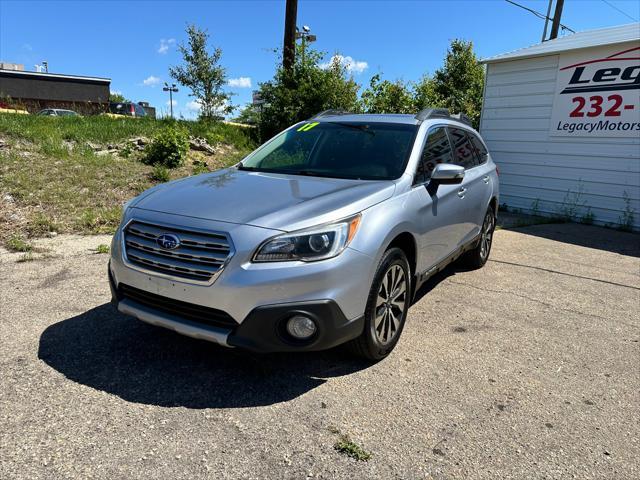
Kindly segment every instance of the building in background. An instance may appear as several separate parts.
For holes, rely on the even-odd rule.
[[[0,70],[7,70],[20,71],[24,71],[24,64],[20,64],[4,62],[0,62]]]
[[[501,203],[531,213],[546,215],[570,215],[576,220],[640,229],[640,23],[582,32],[483,60],[487,68],[480,130],[500,171]]]
[[[85,115],[96,114],[107,112],[109,105],[110,79],[104,78],[68,75],[38,72],[33,72],[16,69],[4,69],[0,70],[0,100],[15,107],[23,108],[31,113],[35,113],[42,109],[49,108],[55,108],[70,109]],[[3,63],[1,65],[16,65]]]

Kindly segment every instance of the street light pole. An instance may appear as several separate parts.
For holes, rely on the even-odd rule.
[[[304,63],[305,58],[306,42],[313,42],[317,39],[316,35],[310,34],[310,27],[304,24],[302,32],[296,26],[296,30],[295,39],[301,39],[302,53],[302,63]]]
[[[178,92],[178,88],[176,88],[176,84],[174,83],[170,86],[165,82],[164,84],[163,91],[169,91],[170,99],[170,115],[172,119],[173,117],[173,103],[172,96],[173,92]]]

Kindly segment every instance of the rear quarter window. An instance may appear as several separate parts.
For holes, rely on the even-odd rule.
[[[472,168],[478,165],[478,162],[476,156],[476,150],[468,136],[465,130],[456,128],[448,128],[450,138],[454,155],[454,163],[468,169]]]
[[[470,132],[467,132],[475,149],[479,159],[479,164],[485,163],[488,159],[488,151],[481,140],[480,140],[478,136]]]

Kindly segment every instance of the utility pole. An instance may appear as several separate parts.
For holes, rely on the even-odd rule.
[[[547,30],[552,6],[553,0],[549,0],[547,11],[545,18],[545,23],[541,41],[543,42],[546,41]]]
[[[295,61],[295,45],[296,31],[297,9],[297,0],[286,0],[285,26],[284,35],[283,58],[283,67],[285,71],[291,71]]]
[[[165,82],[164,84],[163,91],[169,91],[170,99],[170,115],[172,119],[173,117],[173,106],[172,93],[177,92],[178,92],[178,88],[177,88],[175,83],[174,83],[170,86]]]
[[[564,2],[564,0],[557,0],[556,3],[555,12],[553,18],[552,27],[550,35],[550,39],[554,39],[557,38],[561,19]]]

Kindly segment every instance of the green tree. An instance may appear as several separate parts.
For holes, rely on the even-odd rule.
[[[321,111],[329,109],[355,111],[359,108],[357,94],[359,86],[348,73],[346,68],[335,55],[328,64],[321,64],[324,54],[312,49],[307,45],[298,45],[295,62],[292,71],[285,71],[279,64],[273,79],[259,85],[260,96],[264,102],[260,113],[259,130],[262,139],[268,138],[292,124],[309,118]]]
[[[230,95],[222,90],[227,81],[225,68],[220,65],[222,50],[216,47],[210,54],[208,48],[209,33],[205,30],[201,30],[194,25],[189,25],[187,29],[188,45],[181,44],[177,47],[182,55],[184,64],[179,66],[169,67],[170,75],[182,85],[188,87],[191,91],[190,96],[194,97],[199,101],[201,108],[200,117],[206,119],[213,119],[221,115],[227,114],[234,110],[229,103]]]
[[[250,125],[257,125],[260,120],[260,107],[252,104],[247,104],[242,108],[237,116],[233,120],[236,122],[245,124]]]
[[[399,79],[394,82],[387,80],[381,80],[380,74],[376,74],[371,78],[369,87],[361,93],[361,101],[363,110],[367,113],[415,113],[414,102],[410,91],[407,85]]]
[[[119,103],[127,103],[132,102],[120,93],[118,93],[110,92],[109,99],[110,102]]]
[[[424,87],[425,94],[423,98],[437,102],[440,106],[448,108],[451,113],[464,113],[471,118],[474,127],[478,129],[481,110],[484,85],[484,70],[473,50],[472,42],[457,39],[452,41],[447,53],[443,67],[437,70],[432,78]]]
[[[428,75],[424,75],[420,80],[413,85],[412,91],[414,106],[416,112],[426,108],[438,108],[445,107],[445,103],[436,90],[436,84],[433,78]]]

